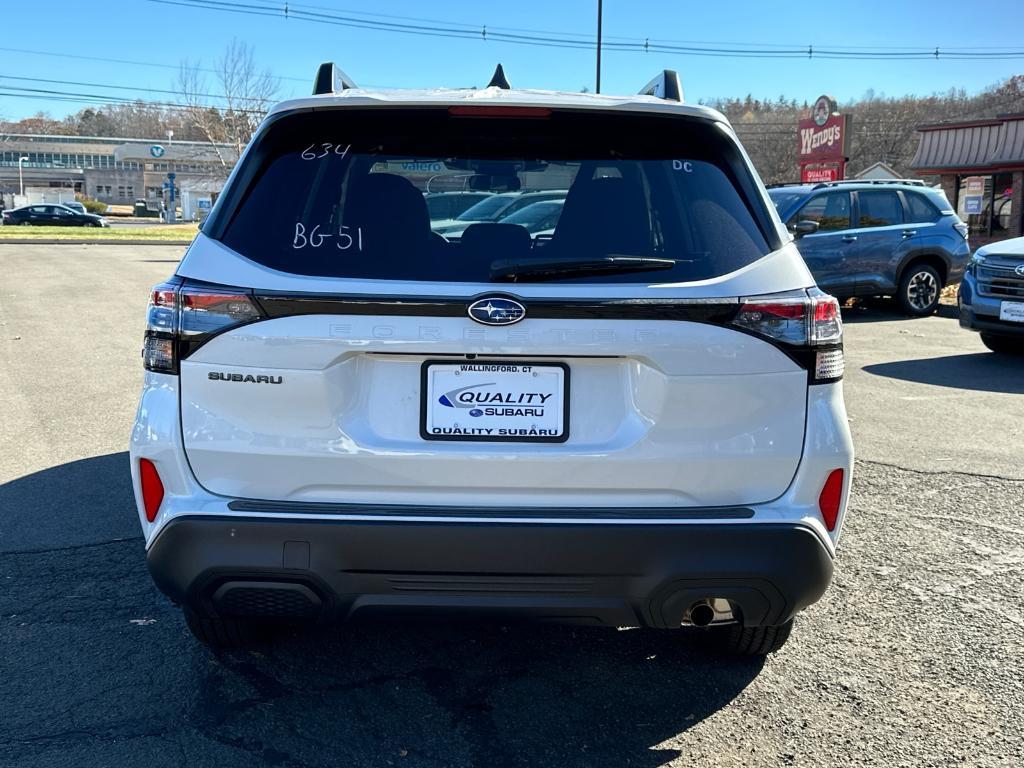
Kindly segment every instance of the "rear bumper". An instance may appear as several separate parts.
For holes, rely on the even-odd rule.
[[[553,524],[322,520],[184,515],[169,521],[148,548],[147,561],[157,586],[173,600],[188,604],[204,614],[329,621],[377,610],[488,611],[558,620],[613,625],[679,626],[686,608],[704,598],[728,598],[747,626],[780,624],[821,596],[832,579],[832,551],[813,529],[801,524]]]

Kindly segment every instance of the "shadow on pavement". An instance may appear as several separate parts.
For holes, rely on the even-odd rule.
[[[682,632],[488,624],[392,618],[369,621],[293,636],[261,652],[220,654],[218,666],[210,666],[199,651],[194,666],[200,677],[190,724],[212,739],[218,733],[251,744],[257,736],[261,758],[296,765],[431,765],[460,766],[664,766],[681,753],[664,744],[727,705],[759,674],[764,660],[718,657]],[[321,751],[295,735],[314,732]]]
[[[0,551],[51,548],[92,544],[127,538],[140,538],[140,531],[131,482],[128,452],[120,452],[65,463],[8,482],[0,485]]]
[[[50,468],[0,486],[0,651],[8,665],[5,696],[19,705],[0,719],[0,757],[26,766],[75,765],[303,766],[580,766],[663,766],[679,756],[675,738],[730,703],[759,675],[764,660],[726,658],[685,632],[586,628],[390,616],[282,635],[273,645],[215,654],[192,639],[177,608],[155,590],[148,573],[134,509],[126,453],[116,453]],[[705,745],[712,760],[716,745]]]
[[[863,370],[872,374],[906,381],[960,389],[1009,394],[1024,394],[1024,359],[984,352],[892,362],[864,366]]]

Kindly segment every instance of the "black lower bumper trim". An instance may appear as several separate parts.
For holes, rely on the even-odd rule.
[[[961,309],[959,320],[960,326],[968,330],[1006,336],[1019,337],[1024,336],[1024,323],[1000,320],[997,316],[979,315],[966,306]]]
[[[488,508],[472,508],[449,506],[376,505],[311,502],[286,502],[240,499],[229,502],[228,507],[232,511],[281,515],[323,514],[392,517],[418,517],[447,518],[462,517],[508,519],[538,519],[542,518],[577,519],[649,519],[704,520],[750,519],[755,515],[752,509],[744,507],[670,508],[559,508],[556,513],[547,508],[514,507]]]
[[[171,520],[151,545],[146,559],[156,583],[168,596],[205,614],[330,620],[377,610],[476,610],[609,625],[678,626],[687,607],[704,598],[728,598],[748,625],[777,625],[822,596],[832,577],[832,561],[827,547],[812,530],[799,524],[707,523],[662,524],[598,523],[491,523],[324,520],[320,521],[237,517],[189,516]]]

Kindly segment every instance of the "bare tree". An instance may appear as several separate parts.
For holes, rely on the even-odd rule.
[[[258,70],[252,50],[246,43],[234,39],[215,63],[213,84],[206,76],[200,62],[183,61],[180,67],[176,88],[182,94],[185,121],[210,143],[225,169],[229,169],[248,143],[271,105],[279,88],[279,80],[268,70]],[[225,144],[231,147],[230,157],[222,150]]]

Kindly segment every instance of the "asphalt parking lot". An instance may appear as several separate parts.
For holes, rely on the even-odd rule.
[[[180,246],[4,246],[0,253],[0,766],[575,766],[1019,766],[1024,764],[1024,519],[1024,360],[998,359],[973,334],[960,331],[951,312],[916,321],[899,318],[881,304],[847,311],[847,401],[858,454],[854,492],[833,586],[822,601],[800,617],[788,646],[766,661],[724,659],[678,633],[389,620],[287,637],[273,647],[216,655],[193,641],[178,613],[153,587],[146,571],[128,474],[127,441],[142,374],[139,352],[148,287],[173,272]]]

